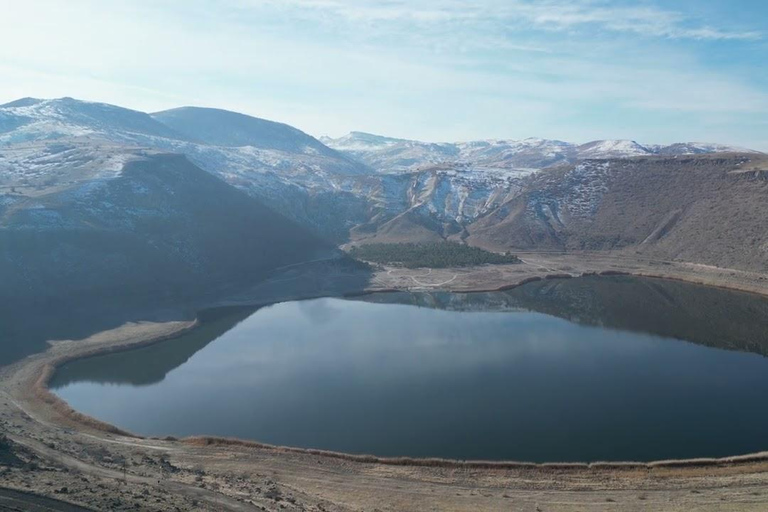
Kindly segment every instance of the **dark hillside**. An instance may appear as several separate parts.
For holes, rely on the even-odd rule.
[[[41,300],[84,295],[145,294],[182,295],[203,292],[211,287],[260,279],[274,268],[333,254],[333,248],[282,216],[263,206],[253,199],[193,165],[182,155],[156,155],[129,162],[117,178],[80,183],[77,187],[16,203],[11,211],[6,212],[0,226],[0,300]]]

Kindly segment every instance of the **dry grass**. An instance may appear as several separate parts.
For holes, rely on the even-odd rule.
[[[527,250],[597,251],[620,250],[659,259],[687,261],[743,270],[764,271],[768,268],[768,237],[763,220],[768,213],[768,182],[763,171],[768,164],[768,156],[758,155],[718,154],[674,158],[654,157],[611,161],[606,175],[587,177],[586,186],[570,166],[532,176],[522,193],[504,205],[467,226],[469,244],[497,250],[517,252]],[[556,223],[542,213],[543,209],[552,209],[559,215]],[[604,186],[599,192],[589,187]],[[588,210],[579,206],[590,203]]]
[[[43,371],[39,376],[34,385],[32,391],[35,397],[46,404],[59,415],[74,421],[81,425],[107,433],[131,437],[137,437],[132,434],[116,427],[74,410],[69,404],[51,392],[48,387],[48,383],[55,372],[55,366],[48,364],[43,367]]]
[[[353,454],[324,450],[279,446],[239,439],[207,436],[193,436],[180,440],[185,444],[199,447],[212,446],[239,447],[273,451],[283,453],[293,453],[318,456],[352,462],[398,466],[477,469],[519,469],[549,471],[625,470],[669,468],[717,467],[768,461],[768,452],[721,458],[705,458],[655,461],[654,462],[606,461],[588,463],[574,462],[535,463],[529,462],[469,460],[461,460],[438,458],[384,457],[371,455]]]

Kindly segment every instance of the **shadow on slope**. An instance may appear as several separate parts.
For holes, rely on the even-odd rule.
[[[128,163],[117,176],[78,183],[71,188],[18,202],[0,220],[0,365],[45,348],[47,339],[80,339],[127,322],[190,319],[196,310],[249,289],[273,276],[279,269],[317,260],[327,260],[349,265],[355,278],[347,285],[365,287],[369,273],[351,264],[334,247],[240,191],[190,163],[184,156],[163,154],[146,154]],[[302,294],[312,294],[312,283],[299,280],[304,286],[288,283]]]
[[[181,336],[152,345],[133,350],[74,361],[59,368],[50,384],[52,388],[61,387],[73,382],[82,381],[85,375],[88,381],[119,384],[124,383],[135,385],[148,385],[162,381],[168,373],[185,362],[197,352],[254,313],[259,308],[249,307],[235,307],[210,310],[200,314],[200,326]]]

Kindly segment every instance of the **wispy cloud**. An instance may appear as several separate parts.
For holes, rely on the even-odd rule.
[[[494,0],[482,2],[471,2],[450,0],[239,0],[239,4],[292,6],[300,9],[307,15],[323,14],[352,21],[369,23],[408,22],[421,24],[460,23],[503,23],[512,28],[528,28],[532,24],[538,28],[546,30],[570,30],[582,28],[597,28],[613,32],[633,33],[644,36],[701,40],[758,40],[763,38],[763,33],[753,30],[737,30],[700,24],[695,17],[682,12],[649,6],[640,7],[617,5],[591,0],[526,0]]]
[[[661,0],[632,7],[628,1],[502,0],[377,0],[140,0],[105,2],[98,0],[33,0],[9,2],[0,21],[0,101],[22,96],[76,96],[150,111],[190,104],[227,108],[290,123],[313,134],[339,135],[354,129],[429,140],[540,136],[580,141],[599,138],[635,138],[652,143],[698,138],[768,149],[768,72],[763,64],[766,39],[762,39],[768,7],[747,31],[736,30],[745,19],[724,17],[720,20],[659,7]]]

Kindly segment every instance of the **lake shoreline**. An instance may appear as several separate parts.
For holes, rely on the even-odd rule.
[[[273,458],[320,459],[339,464],[352,464],[362,469],[371,466],[430,471],[457,470],[476,472],[511,471],[531,476],[556,473],[588,478],[610,474],[612,478],[650,472],[674,472],[676,477],[695,476],[701,470],[730,474],[748,474],[768,472],[768,451],[730,457],[644,462],[538,463],[506,461],[467,461],[439,459],[388,458],[267,445],[252,441],[205,436],[160,439],[137,436],[78,412],[49,390],[47,385],[57,367],[73,360],[151,345],[180,335],[198,325],[198,320],[186,322],[130,325],[97,334],[85,340],[56,342],[46,351],[0,369],[0,391],[11,401],[0,408],[5,414],[26,417],[27,428],[39,432],[71,432],[77,436],[88,436],[88,442],[104,446],[125,443],[138,449],[149,446],[162,446],[163,450],[190,452],[184,457],[193,457],[201,450],[209,455],[223,451],[227,453],[256,453]],[[494,287],[479,287],[472,289],[464,283],[432,289],[462,293],[503,291],[542,279],[560,279],[599,275],[627,275],[675,280],[768,296],[768,283],[758,287],[752,282],[732,282],[704,273],[689,279],[685,272],[651,272],[649,268],[634,268],[614,260],[608,269],[586,269],[582,272],[563,272],[551,267],[537,275],[521,275],[517,281]],[[378,281],[376,286],[363,290],[348,290],[338,295],[351,297],[372,293],[414,291],[413,287],[384,286]],[[7,433],[12,440],[23,442],[26,433],[12,430]],[[313,295],[292,297],[290,301],[319,297]],[[204,309],[230,305],[223,302]],[[547,255],[543,261],[551,262],[553,256]],[[261,301],[252,305],[264,305],[272,302]],[[718,269],[717,272],[733,272],[729,269]],[[290,299],[282,297],[278,302]]]
[[[554,467],[560,469],[590,468],[595,466],[608,468],[705,466],[760,461],[768,461],[768,451],[716,458],[671,459],[645,462],[627,461],[559,462],[538,463],[509,460],[465,460],[430,457],[425,458],[403,457],[382,457],[366,454],[356,454],[309,448],[273,445],[253,440],[202,435],[178,438],[180,442],[192,444],[240,446],[319,455],[351,461],[392,465],[406,465],[439,467],[510,468]],[[159,334],[135,340],[93,348],[83,352],[68,353],[47,362],[32,388],[40,399],[73,421],[106,433],[144,439],[150,439],[154,437],[136,435],[118,427],[79,412],[50,390],[49,383],[58,368],[73,361],[133,350],[157,344],[182,335],[201,325],[197,317],[169,333],[164,331],[164,323]],[[615,270],[606,270],[597,272],[587,272],[579,275],[561,274],[548,274],[526,278],[516,283],[507,284],[496,288],[463,290],[459,293],[488,293],[508,291],[532,283],[547,280],[574,279],[590,277],[628,276],[677,281],[727,290],[753,294],[768,298],[768,290],[762,293],[735,287],[711,285],[704,280],[695,281],[656,274],[638,273]],[[342,298],[351,298],[373,294],[407,292],[396,288],[353,291],[341,294]],[[321,294],[295,297],[289,300],[309,300],[327,297]],[[273,305],[279,302],[263,302],[245,305],[255,308]],[[211,309],[226,307],[218,305],[198,311],[197,315]],[[450,288],[438,291],[452,291]]]

